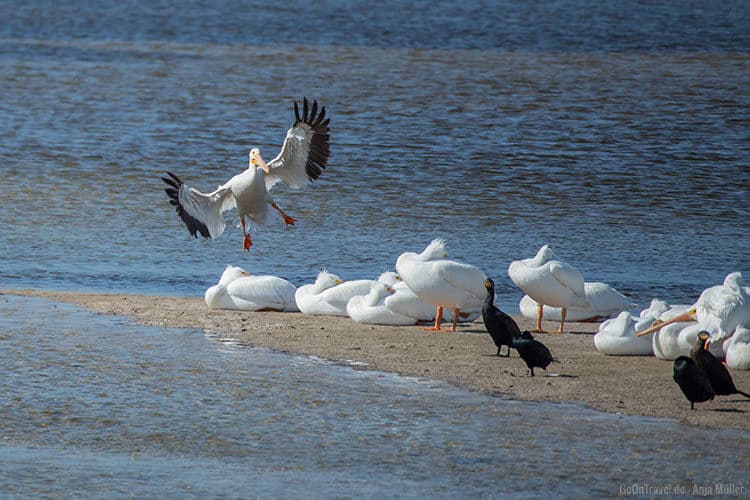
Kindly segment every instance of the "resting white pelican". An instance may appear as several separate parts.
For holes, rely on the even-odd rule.
[[[607,320],[600,324],[598,333],[594,335],[594,345],[598,351],[608,355],[625,356],[644,356],[653,355],[652,343],[649,339],[635,336],[635,325],[638,319],[627,311],[622,311],[616,318]]]
[[[433,321],[435,317],[435,307],[419,299],[397,273],[393,272],[383,272],[377,280],[393,288],[394,293],[385,297],[385,304],[393,313],[411,318],[411,324],[429,321]],[[448,319],[452,319],[452,313],[443,314]]]
[[[407,252],[400,255],[396,263],[396,271],[416,296],[421,300],[436,307],[435,324],[430,330],[439,331],[444,307],[453,311],[451,331],[455,332],[457,323],[464,310],[480,310],[487,292],[484,286],[486,275],[477,267],[448,259],[444,241],[438,238],[432,241],[422,253]]]
[[[370,290],[368,294],[361,296],[355,296],[350,299],[347,305],[346,310],[349,317],[356,322],[366,324],[395,325],[393,326],[415,325],[415,319],[411,317],[396,313],[389,308],[386,304],[387,299],[393,296],[395,290],[381,282],[375,281],[370,286]]]
[[[249,167],[210,193],[204,193],[186,186],[179,177],[170,172],[162,179],[169,187],[165,190],[177,212],[191,235],[197,238],[197,232],[205,238],[212,239],[221,235],[225,227],[223,212],[236,207],[243,234],[243,251],[248,251],[252,245],[250,234],[246,227],[246,219],[258,225],[265,225],[269,205],[281,214],[285,225],[294,225],[295,220],[284,212],[269,194],[270,189],[280,181],[292,188],[300,188],[317,179],[325,168],[329,157],[329,119],[325,119],[325,106],[318,111],[318,103],[314,100],[310,106],[304,97],[301,115],[297,102],[294,102],[295,122],[288,131],[280,152],[274,159],[267,163],[263,159],[258,148],[251,149],[249,155]]]
[[[642,310],[635,326],[636,332],[638,332],[646,326],[651,324],[660,318],[662,314],[671,309],[670,305],[664,301],[656,298],[653,298],[650,303],[648,308]]]
[[[315,283],[299,287],[295,295],[295,299],[301,312],[312,315],[322,315],[347,316],[346,306],[352,297],[369,293],[371,284],[378,281],[369,279],[344,281],[339,277],[324,270],[319,273]]]
[[[208,288],[205,293],[204,298],[209,307],[221,309],[236,309],[254,311],[268,310],[281,311],[298,311],[294,298],[296,287],[286,280],[275,276],[263,275],[252,275],[242,268],[230,265],[226,267],[221,276],[218,284]]]
[[[585,297],[591,306],[580,308],[571,307],[567,311],[566,320],[570,321],[593,322],[611,318],[622,311],[638,306],[608,284],[599,282],[584,282]],[[524,317],[532,319],[536,318],[539,304],[532,299],[528,295],[524,295],[519,303],[520,312]],[[543,320],[552,321],[560,321],[562,317],[562,310],[558,307],[546,307],[543,311]]]
[[[738,326],[750,327],[750,295],[744,285],[741,272],[734,272],[727,275],[722,285],[713,286],[704,290],[695,304],[687,311],[680,315],[663,322],[657,322],[651,327],[638,333],[639,336],[655,331],[672,322],[677,322],[697,320],[702,329],[710,333],[710,343],[719,343],[731,336]]]
[[[750,370],[750,328],[742,327],[738,327],[732,337],[724,343],[726,354],[725,360],[728,367],[733,369],[744,370]]]
[[[515,284],[538,304],[536,332],[542,332],[541,324],[544,305],[561,308],[561,318],[559,327],[556,333],[562,333],[568,309],[574,307],[582,308],[591,306],[586,300],[584,280],[580,272],[570,265],[557,259],[547,244],[540,248],[535,257],[511,262],[508,271],[508,275]]]
[[[680,356],[688,356],[693,346],[689,341],[690,338],[696,339],[700,328],[696,323],[686,322],[671,323],[656,333],[651,340],[653,352],[656,357],[663,360],[673,360]]]

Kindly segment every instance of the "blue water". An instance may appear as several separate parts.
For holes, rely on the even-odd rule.
[[[613,496],[631,485],[646,482],[681,485],[688,488],[720,481],[745,486],[750,434],[745,431],[690,428],[665,420],[603,414],[577,405],[519,402],[466,392],[437,382],[353,369],[317,360],[249,347],[197,331],[134,326],[125,320],[93,314],[76,307],[33,298],[0,296],[0,315],[3,319],[0,360],[5,375],[0,382],[0,493],[54,496],[129,496],[294,497],[310,495],[332,497],[526,497],[530,494]]]
[[[606,281],[643,306],[654,297],[687,304],[735,270],[750,276],[750,4],[741,0],[712,2],[568,1],[530,2],[284,2],[282,6],[256,2],[39,1],[0,2],[0,287],[200,296],[229,263],[308,284],[323,267],[347,279],[374,277],[393,266],[400,252],[421,250],[436,236],[446,239],[451,256],[478,266],[496,280],[500,306],[514,312],[522,295],[505,273],[511,260],[531,256],[545,242],[592,281]],[[614,480],[637,480],[657,467],[676,482],[735,477],[736,439],[715,431],[717,476],[707,476],[689,445],[691,430],[670,423],[605,416],[566,406],[535,406],[479,397],[426,382],[349,371],[319,362],[218,343],[195,332],[144,329],[27,299],[4,299],[0,325],[3,383],[3,493],[160,495],[164,492],[225,496],[279,496],[281,492],[389,496],[510,495],[537,492],[617,494]],[[253,232],[254,248],[242,255],[240,231],[231,215],[227,232],[216,241],[192,240],[169,204],[159,177],[170,169],[195,188],[209,190],[246,167],[248,149],[258,145],[268,159],[276,154],[292,116],[291,101],[306,95],[322,101],[332,118],[332,153],[328,169],[310,190],[273,189],[277,200],[299,223],[287,231],[278,217]],[[686,456],[674,465],[667,454],[675,442]],[[579,441],[588,435],[602,435],[602,446]]]
[[[2,188],[0,286],[196,295],[215,282],[226,264],[242,265],[252,272],[282,275],[298,285],[310,282],[323,266],[346,279],[373,277],[393,267],[400,252],[421,250],[437,235],[446,239],[451,256],[478,266],[495,279],[502,307],[514,311],[522,294],[506,276],[510,261],[531,256],[546,242],[590,281],[606,281],[644,306],[653,297],[686,304],[734,270],[750,273],[747,230],[750,211],[750,7],[747,2],[676,3],[628,2],[387,2],[375,7],[368,2],[286,3],[279,8],[251,2],[68,2],[1,3],[0,9],[0,181]],[[198,189],[209,190],[246,167],[249,147],[259,146],[268,158],[277,152],[292,116],[291,100],[314,96],[327,106],[332,122],[330,166],[312,189],[294,191],[281,186],[273,190],[279,204],[300,221],[294,230],[285,230],[279,217],[255,232],[252,253],[242,255],[240,231],[230,213],[228,231],[216,241],[193,241],[168,203],[159,177],[170,169]]]

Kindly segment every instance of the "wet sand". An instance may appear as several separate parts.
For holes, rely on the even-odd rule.
[[[134,295],[8,290],[0,290],[0,294],[33,296],[82,305],[98,313],[128,316],[136,324],[169,327],[196,328],[239,340],[246,345],[317,356],[325,359],[355,363],[353,368],[395,372],[403,375],[442,380],[463,388],[515,399],[560,402],[577,402],[611,413],[673,418],[683,422],[713,427],[750,429],[750,401],[740,396],[718,396],[713,401],[697,404],[694,412],[672,378],[672,362],[650,357],[613,357],[603,355],[595,350],[592,340],[599,324],[567,322],[565,334],[536,334],[536,338],[546,344],[559,363],[552,363],[545,372],[537,368],[535,377],[529,377],[524,363],[513,350],[510,358],[496,358],[496,348],[480,320],[459,325],[457,333],[424,331],[419,327],[392,327],[357,324],[348,318],[304,315],[300,313],[253,312],[208,309],[202,298],[181,298]],[[750,393],[750,371],[731,371],[738,388]],[[514,316],[521,329],[532,329],[534,321]],[[545,321],[544,328],[551,332],[558,324]]]

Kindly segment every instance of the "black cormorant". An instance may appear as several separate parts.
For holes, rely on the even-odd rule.
[[[703,402],[714,399],[714,391],[709,380],[707,373],[701,368],[690,358],[686,356],[680,356],[674,360],[673,378],[691,404],[691,409],[694,409],[694,402]]]
[[[538,367],[546,370],[546,368],[551,362],[555,361],[547,347],[540,342],[534,339],[530,332],[525,331],[519,336],[515,336],[513,340],[513,346],[518,352],[520,356],[525,362],[530,371],[530,376],[534,377],[534,368]]]
[[[706,349],[706,345],[710,338],[710,334],[706,331],[701,331],[698,335],[696,343],[691,351],[690,356],[697,366],[704,370],[710,381],[713,391],[717,395],[724,395],[739,394],[744,396],[750,398],[750,394],[737,389],[729,372],[726,366],[717,359],[711,352]]]
[[[500,352],[503,345],[507,346],[508,350],[506,357],[510,357],[510,350],[513,345],[513,336],[521,336],[521,332],[515,321],[508,315],[494,305],[495,291],[494,282],[491,278],[487,278],[484,283],[487,292],[487,296],[482,307],[482,315],[485,327],[497,347],[497,356],[500,356]]]

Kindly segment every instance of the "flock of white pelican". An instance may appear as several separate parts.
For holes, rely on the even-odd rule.
[[[542,319],[559,321],[558,333],[562,333],[565,321],[595,321],[605,319],[594,339],[595,348],[608,355],[654,355],[663,359],[674,359],[689,352],[701,331],[709,331],[708,348],[733,368],[750,370],[750,290],[744,286],[740,272],[728,274],[723,284],[706,289],[692,306],[669,305],[656,299],[637,316],[628,312],[637,305],[606,283],[586,282],[578,270],[556,257],[548,245],[543,245],[534,257],[512,261],[507,275],[525,294],[519,305],[522,315],[536,319],[536,332],[542,332]],[[458,321],[472,321],[479,317],[487,294],[485,287],[486,274],[475,266],[449,259],[443,239],[434,239],[421,253],[405,252],[397,258],[394,272],[385,272],[377,278],[345,281],[324,269],[313,283],[297,287],[286,280],[273,276],[255,276],[238,267],[228,266],[217,284],[204,292],[209,307],[249,310],[299,311],[305,314],[347,316],[358,322],[391,325],[411,325],[421,322],[435,322],[428,329],[440,332],[443,319],[450,321],[450,330],[455,332]],[[236,209],[243,236],[242,249],[247,252],[253,245],[247,223],[264,224],[270,207],[278,211],[286,225],[294,225],[295,220],[283,211],[269,192],[279,181],[294,189],[306,186],[320,177],[330,156],[329,123],[324,106],[304,98],[301,107],[294,101],[294,120],[276,157],[266,163],[257,147],[250,150],[248,168],[211,192],[205,193],[186,186],[178,176],[170,172],[163,179],[169,199],[191,235],[212,239],[221,235],[225,229],[224,212]]]
[[[383,272],[377,279],[362,279],[346,281],[326,270],[321,271],[314,282],[297,287],[288,281],[275,276],[252,275],[240,267],[227,266],[217,284],[205,290],[205,302],[212,308],[251,310],[297,311],[311,315],[325,315],[349,317],[359,323],[389,325],[413,325],[425,322],[435,322],[429,329],[439,331],[443,319],[451,321],[451,331],[455,331],[457,322],[470,322],[478,318],[486,295],[484,284],[486,275],[475,266],[448,259],[444,241],[436,238],[420,254],[409,252],[403,253],[396,262],[396,271]]]

